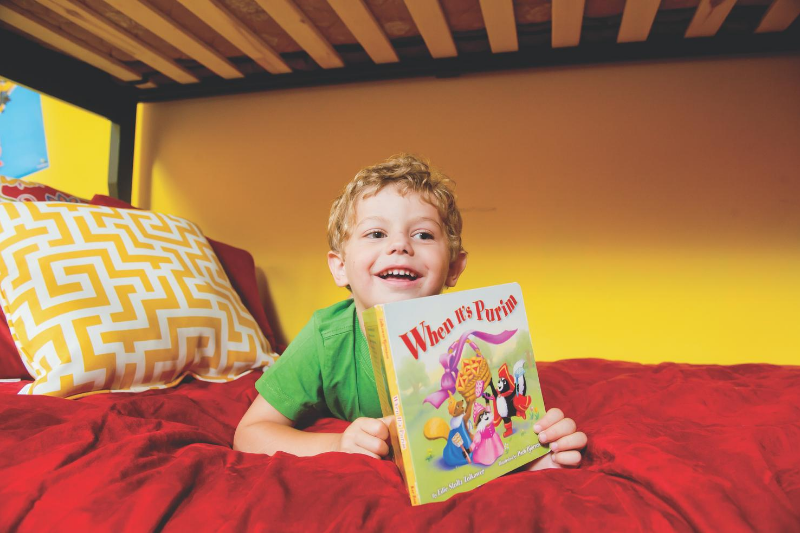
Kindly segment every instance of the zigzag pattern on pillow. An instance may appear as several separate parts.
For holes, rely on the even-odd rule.
[[[178,217],[149,212],[65,203],[47,202],[43,203],[0,203],[0,300],[23,361],[36,378],[21,393],[71,397],[97,391],[137,391],[174,385],[188,373],[206,381],[230,381],[256,368],[267,366],[277,357],[231,285],[206,239],[194,224]]]

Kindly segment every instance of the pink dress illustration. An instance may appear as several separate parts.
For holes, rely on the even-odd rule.
[[[473,416],[477,426],[473,442],[472,453],[472,461],[476,464],[480,464],[488,466],[494,463],[505,451],[504,446],[500,437],[496,432],[492,423],[492,418],[488,409],[479,404],[476,404]]]

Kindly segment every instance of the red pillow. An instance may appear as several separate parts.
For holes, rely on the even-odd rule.
[[[2,309],[0,309],[0,379],[32,379],[22,361],[10,331]]]
[[[0,201],[60,201],[76,203],[87,203],[86,200],[63,192],[46,185],[34,182],[0,176]]]
[[[266,316],[260,297],[255,272],[255,264],[252,255],[247,251],[207,238],[229,278],[233,287],[239,295],[244,305],[250,312],[274,350],[281,351],[275,340],[275,336]],[[138,209],[130,204],[118,199],[103,195],[95,195],[90,202],[91,205],[98,205],[117,208]]]

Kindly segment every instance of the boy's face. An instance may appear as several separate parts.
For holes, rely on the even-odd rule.
[[[355,205],[355,223],[341,253],[328,252],[329,267],[338,286],[350,286],[359,317],[364,310],[378,304],[439,294],[445,286],[453,287],[466,265],[466,253],[462,251],[451,265],[448,241],[442,221],[436,208],[414,193],[401,196],[395,187],[390,186],[367,198],[360,198]]]

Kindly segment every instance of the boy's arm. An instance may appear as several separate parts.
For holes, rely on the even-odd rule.
[[[287,452],[299,456],[310,456],[333,451],[364,454],[377,458],[387,455],[389,449],[386,441],[389,437],[388,425],[394,417],[387,417],[383,419],[358,418],[342,433],[311,433],[298,430],[293,427],[294,422],[283,415],[259,394],[240,422],[235,433],[233,446],[235,450],[253,453],[273,454],[279,451]]]

